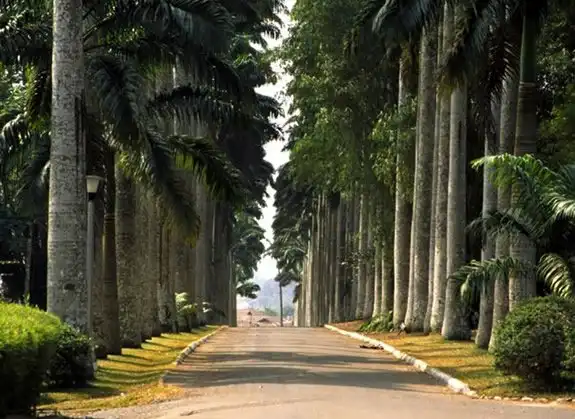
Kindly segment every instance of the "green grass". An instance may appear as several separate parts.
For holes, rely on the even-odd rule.
[[[122,349],[122,355],[111,355],[105,360],[98,361],[98,369],[95,380],[86,388],[55,391],[43,394],[40,404],[39,409],[43,411],[52,411],[72,413],[77,413],[137,405],[169,400],[180,397],[184,392],[180,388],[160,383],[160,378],[171,368],[178,354],[192,342],[214,331],[215,327],[209,326],[197,330],[191,333],[165,334],[145,342],[140,349]]]
[[[431,366],[439,369],[466,383],[479,394],[487,396],[516,397],[528,396],[535,398],[546,398],[550,399],[575,397],[575,392],[565,393],[535,392],[526,388],[518,377],[505,376],[493,367],[493,356],[485,350],[478,349],[472,341],[446,341],[439,335],[434,334],[428,335],[412,334],[397,336],[397,333],[370,333],[369,336],[387,343],[393,346],[399,350],[426,362]],[[357,331],[363,322],[359,321],[334,325],[348,331]]]

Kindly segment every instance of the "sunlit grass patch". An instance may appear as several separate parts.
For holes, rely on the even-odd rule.
[[[478,349],[472,341],[447,341],[437,334],[424,335],[420,334],[402,334],[398,336],[397,332],[390,333],[375,333],[369,334],[370,337],[386,342],[399,350],[428,363],[432,367],[437,368],[468,384],[472,389],[485,396],[517,397],[527,396],[552,399],[561,397],[574,398],[575,394],[543,393],[535,393],[525,387],[519,378],[511,376],[505,376],[493,367],[493,356],[485,350]],[[362,320],[334,325],[344,330],[355,331],[363,324]]]
[[[105,360],[98,361],[98,370],[95,381],[87,388],[63,390],[51,392],[43,394],[39,408],[48,411],[52,410],[64,412],[83,412],[145,404],[174,399],[182,395],[184,391],[174,386],[167,385],[160,383],[160,379],[167,370],[171,368],[178,354],[192,342],[214,331],[214,327],[209,326],[204,328],[198,329],[191,333],[165,334],[145,342],[140,349],[122,349],[122,355],[111,355]]]

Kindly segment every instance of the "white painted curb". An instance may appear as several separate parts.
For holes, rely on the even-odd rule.
[[[208,340],[214,335],[226,327],[224,326],[217,329],[211,333],[199,339],[194,341],[185,348],[178,356],[175,361],[176,366],[181,364],[186,359],[188,355],[195,351],[197,348]]]
[[[425,362],[415,358],[405,353],[382,341],[370,338],[359,333],[346,331],[331,325],[323,325],[327,329],[355,339],[360,340],[382,349],[391,354],[396,358],[404,362],[413,366],[417,369],[430,375],[442,382],[449,387],[449,389],[456,393],[465,395],[470,397],[477,398],[478,396],[476,392],[470,389],[467,384],[435,368],[431,367]]]

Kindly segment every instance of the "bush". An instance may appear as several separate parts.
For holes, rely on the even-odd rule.
[[[0,302],[0,418],[10,413],[27,413],[34,407],[39,396],[47,368],[56,349],[61,330],[61,323],[57,317],[34,308],[19,305]]]
[[[393,328],[393,314],[391,311],[386,314],[381,314],[374,317],[361,325],[358,331],[363,333],[386,332],[390,332]]]
[[[555,387],[560,384],[562,371],[575,366],[575,303],[556,297],[546,297],[529,300],[515,308],[497,328],[495,332],[495,343],[494,347],[495,367],[499,369],[506,374],[515,375],[522,378],[529,386],[538,388],[549,387]]]
[[[192,302],[190,297],[188,293],[184,292],[175,294],[176,307],[178,318],[178,324],[181,331],[191,331],[193,328],[198,326],[197,311],[197,305]]]
[[[88,381],[94,378],[93,355],[92,346],[90,340],[87,336],[81,334],[68,325],[62,324],[61,330],[57,344],[57,349],[51,361],[47,374],[47,384],[52,387],[61,388],[81,387],[86,385]]]

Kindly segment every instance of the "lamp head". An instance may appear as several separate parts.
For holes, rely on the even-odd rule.
[[[87,176],[86,177],[86,181],[88,196],[90,200],[93,199],[98,191],[100,183],[103,179],[101,177],[93,175],[89,175]]]

